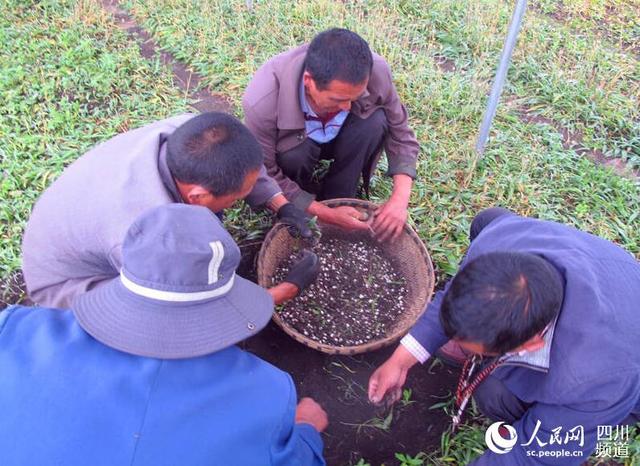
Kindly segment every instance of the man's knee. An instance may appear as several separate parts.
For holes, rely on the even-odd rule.
[[[488,376],[476,389],[473,396],[480,411],[483,415],[494,421],[503,421],[509,423],[513,423],[522,417],[528,408],[529,405],[518,399],[513,393],[508,390],[500,380],[492,376]]]
[[[308,176],[313,170],[317,162],[319,155],[319,149],[314,148],[310,141],[305,141],[304,143],[285,152],[277,154],[276,159],[278,165],[285,175],[294,179],[304,175]]]
[[[473,241],[479,234],[482,230],[492,222],[499,217],[506,215],[513,215],[513,213],[507,209],[500,207],[491,207],[493,208],[488,208],[482,211],[474,217],[470,229],[470,240]]]
[[[388,124],[383,109],[378,109],[367,118],[363,119],[350,114],[351,121],[340,132],[332,149],[332,158],[337,161],[336,168],[341,169],[344,163],[352,164],[356,163],[361,165],[358,171],[372,163],[372,157],[380,151],[383,143],[386,136]]]
[[[378,139],[384,137],[388,129],[388,121],[385,113],[383,109],[376,109],[369,117],[362,119],[359,125],[358,125],[361,132],[370,137]]]

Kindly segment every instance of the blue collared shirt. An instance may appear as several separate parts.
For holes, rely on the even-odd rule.
[[[332,141],[337,136],[350,112],[342,110],[324,125],[319,119],[318,115],[313,111],[306,98],[304,84],[301,80],[299,96],[301,108],[305,117],[305,129],[307,137],[318,143],[323,144]]]

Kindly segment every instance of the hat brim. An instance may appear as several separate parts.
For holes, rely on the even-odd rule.
[[[213,353],[230,346],[254,335],[268,323],[274,310],[273,300],[267,291],[254,283],[236,275],[231,289],[223,296],[195,302],[170,302],[141,297],[128,290],[118,278],[98,288],[89,291],[77,297],[71,307],[81,327],[96,339],[106,345],[121,351],[141,356],[165,359],[191,358]]]

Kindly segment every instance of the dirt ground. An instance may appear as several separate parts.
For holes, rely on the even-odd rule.
[[[449,420],[440,409],[428,409],[436,403],[447,400],[457,381],[457,373],[453,369],[439,365],[429,372],[429,363],[414,368],[409,374],[405,387],[412,390],[409,404],[396,403],[387,430],[369,425],[373,423],[384,425],[391,412],[371,405],[367,397],[367,386],[370,375],[393,351],[395,346],[356,356],[333,356],[324,354],[300,344],[287,335],[272,321],[258,336],[244,342],[241,346],[290,374],[296,385],[299,397],[310,396],[322,405],[329,415],[330,424],[323,436],[325,444],[325,457],[329,466],[356,464],[361,457],[373,466],[379,466],[383,463],[387,466],[400,464],[393,456],[396,452],[414,455],[421,451],[435,451],[439,446],[441,434],[449,425]],[[255,256],[258,248],[254,246],[250,248],[242,248],[242,262],[237,273],[246,278],[256,281]]]
[[[272,322],[259,335],[245,342],[243,347],[283,370],[289,372],[293,378],[300,397],[310,396],[323,406],[329,416],[330,424],[323,437],[325,444],[325,456],[329,466],[355,464],[361,457],[374,466],[378,466],[383,462],[388,466],[399,463],[394,458],[395,451],[414,455],[421,451],[434,451],[439,445],[441,433],[450,423],[441,409],[429,410],[430,406],[445,399],[458,378],[450,369],[439,366],[430,373],[427,365],[415,368],[409,374],[406,387],[412,390],[410,402],[406,407],[400,402],[394,406],[388,430],[363,424],[377,418],[379,424],[384,424],[391,411],[377,408],[369,403],[367,397],[367,381],[374,369],[390,355],[394,347],[356,356],[329,356],[295,342]]]

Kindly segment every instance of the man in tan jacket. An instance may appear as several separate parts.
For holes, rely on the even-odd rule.
[[[256,73],[242,97],[246,124],[257,138],[264,151],[264,162],[270,176],[277,181],[285,196],[294,204],[323,221],[351,229],[366,229],[372,226],[378,238],[384,240],[398,236],[407,219],[407,209],[419,148],[413,132],[408,126],[406,109],[400,101],[393,83],[389,66],[383,58],[371,52],[367,43],[359,35],[344,29],[331,29],[318,34],[311,42],[278,55],[266,62]],[[383,148],[389,161],[387,175],[393,177],[393,191],[390,197],[377,211],[373,223],[366,223],[359,212],[350,207],[327,208],[316,200],[356,196],[361,174],[365,191]],[[330,160],[331,164],[322,180],[317,180],[321,160]]]

